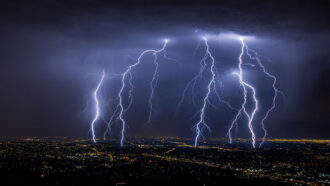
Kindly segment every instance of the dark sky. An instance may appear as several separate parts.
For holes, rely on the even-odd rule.
[[[170,38],[167,50],[169,56],[180,61],[175,63],[160,59],[159,84],[156,90],[154,102],[157,112],[153,118],[153,126],[145,125],[147,114],[148,85],[152,72],[152,56],[145,56],[142,65],[135,69],[133,73],[135,86],[133,107],[126,114],[128,125],[127,135],[161,135],[193,137],[192,127],[199,118],[191,118],[198,108],[193,107],[189,94],[178,114],[174,117],[174,111],[185,85],[199,71],[199,61],[206,47],[202,44],[195,53],[194,51],[202,35],[216,35],[220,33],[233,33],[252,36],[256,39],[246,43],[265,57],[264,63],[268,70],[279,78],[277,86],[286,94],[286,101],[278,97],[277,107],[265,124],[272,138],[330,138],[330,132],[330,59],[330,24],[329,1],[286,0],[222,1],[205,0],[201,1],[127,1],[123,0],[116,2],[96,0],[51,0],[47,1],[1,0],[0,8],[0,136],[57,136],[90,137],[89,125],[94,115],[92,93],[98,82],[102,69],[108,74],[121,74],[128,65],[133,63],[142,50],[152,48],[159,49],[162,45],[162,39]],[[231,102],[234,106],[239,107],[242,93],[236,78],[231,75],[231,71],[237,67],[237,60],[240,50],[240,43],[235,40],[226,39],[222,40],[210,39],[209,43],[216,60],[216,65],[223,83],[223,98]],[[226,137],[226,133],[234,114],[213,98],[217,109],[210,107],[207,114],[209,124],[214,131],[205,135],[213,137]],[[108,119],[116,103],[115,97],[119,90],[120,79],[108,76],[101,91],[100,97],[103,116]],[[269,108],[271,95],[271,82],[253,70],[246,70],[247,78],[258,87],[258,95],[262,108]],[[235,136],[250,137],[245,122],[240,121]],[[254,124],[257,134],[261,137],[260,120],[266,109],[261,109]],[[197,93],[197,103],[200,104],[201,96],[205,94],[205,82],[201,81]],[[105,128],[101,120],[97,124],[97,135],[101,136]],[[119,124],[113,127],[113,138],[118,137]]]

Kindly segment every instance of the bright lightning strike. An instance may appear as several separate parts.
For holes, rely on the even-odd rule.
[[[264,121],[268,118],[271,111],[275,109],[276,105],[276,99],[278,95],[279,94],[280,94],[285,98],[283,92],[279,90],[276,86],[277,78],[266,70],[265,66],[262,63],[257,52],[251,49],[250,50],[246,44],[246,51],[249,58],[256,61],[259,66],[262,70],[265,75],[272,79],[273,83],[272,82],[272,86],[274,93],[272,100],[272,104],[270,108],[267,110],[265,115],[262,119],[261,121],[262,127],[263,132],[264,130],[264,134],[262,140],[262,141],[259,145],[260,148],[264,142],[267,136],[267,131],[264,125]],[[254,55],[255,56],[251,56],[253,55],[248,52],[252,52]]]
[[[95,116],[91,123],[92,138],[94,143],[96,143],[94,127],[95,123],[98,119],[100,114],[99,102],[98,95],[99,90],[103,82],[105,75],[104,69],[102,72],[102,76],[93,94],[95,103]]]
[[[151,53],[155,56],[154,59],[155,68],[152,79],[150,83],[151,93],[149,99],[149,108],[148,123],[151,123],[151,118],[153,110],[153,106],[152,101],[154,94],[156,86],[157,88],[158,76],[159,76],[158,69],[159,65],[157,59],[157,55],[162,52],[164,52],[168,42],[168,40],[164,40],[164,43],[162,48],[158,50],[150,49],[143,51],[139,56],[136,63],[130,65],[122,75],[121,82],[121,87],[118,94],[119,102],[116,109],[114,114],[118,113],[118,117],[117,117],[120,121],[122,125],[122,128],[120,134],[121,138],[120,142],[121,146],[123,146],[125,138],[125,132],[127,125],[126,121],[124,117],[124,116],[126,112],[130,107],[133,101],[133,97],[132,93],[134,89],[134,87],[132,81],[132,77],[131,70],[135,67],[139,65],[143,56],[149,53]],[[128,81],[129,86],[128,95],[128,104],[125,108],[123,101],[123,93],[126,86],[125,82],[128,75],[129,76]],[[109,122],[110,123],[114,118],[111,118]]]
[[[198,80],[202,79],[203,78],[203,74],[206,69],[210,69],[211,78],[208,82],[207,86],[207,90],[206,94],[203,99],[203,103],[201,108],[195,113],[193,117],[199,115],[199,119],[198,121],[194,126],[196,135],[195,138],[194,146],[197,147],[199,139],[203,136],[202,132],[204,128],[208,129],[210,132],[210,128],[207,124],[205,120],[206,110],[208,105],[217,108],[211,103],[210,98],[213,94],[217,97],[219,102],[224,104],[229,108],[232,110],[239,110],[234,108],[229,103],[221,98],[219,93],[217,91],[216,87],[217,83],[216,76],[218,76],[218,74],[217,70],[215,66],[215,60],[210,50],[207,38],[203,36],[203,40],[206,46],[206,50],[204,55],[202,59],[200,61],[200,68],[198,73],[193,79],[188,82],[184,89],[180,100],[176,109],[176,114],[183,103],[185,98],[185,95],[189,89],[190,88],[191,88],[192,100],[194,105],[197,106],[197,105],[194,100],[195,94],[195,88]],[[206,64],[208,59],[210,59],[210,65]]]
[[[200,118],[196,125],[195,124],[196,129],[196,133],[194,145],[196,148],[199,139],[202,135],[202,131],[203,127],[206,127],[209,131],[210,129],[205,120],[205,112],[207,105],[208,104],[210,95],[212,90],[210,89],[214,88],[215,80],[215,71],[216,73],[215,66],[215,60],[212,54],[209,49],[208,41],[206,37],[203,37],[206,47],[206,53],[204,57],[204,63],[205,65],[205,60],[207,57],[208,56],[211,60],[211,64],[210,68],[211,78],[208,84],[207,88],[207,92],[203,100],[203,105],[199,112],[200,112]]]
[[[158,84],[159,73],[158,72],[159,64],[157,60],[158,60],[157,54],[165,51],[166,45],[167,47],[168,40],[166,39],[165,38],[163,47],[159,50],[153,52],[154,57],[155,55],[154,60],[155,68],[152,79],[150,83],[151,95],[150,93],[149,100],[149,111],[147,123],[150,124],[151,124],[152,114],[154,111],[153,107],[153,103],[152,101],[154,96],[155,90]],[[165,57],[165,54],[164,55]]]
[[[256,137],[254,132],[253,123],[259,108],[259,101],[256,95],[256,87],[248,83],[244,78],[244,66],[256,67],[257,66],[261,68],[264,75],[268,78],[272,79],[272,84],[273,92],[272,103],[270,107],[266,112],[263,118],[261,119],[262,129],[264,133],[262,140],[258,147],[261,147],[267,136],[267,131],[264,123],[276,106],[276,101],[278,94],[281,94],[285,100],[284,93],[276,87],[277,78],[268,71],[262,63],[259,55],[256,51],[249,49],[243,37],[239,37],[241,44],[241,51],[238,58],[238,70],[232,73],[237,76],[241,87],[243,91],[243,102],[239,109],[232,107],[230,103],[222,99],[217,90],[218,83],[221,89],[221,81],[217,78],[218,72],[215,66],[215,58],[211,52],[207,37],[202,37],[206,47],[204,55],[200,61],[200,68],[198,73],[186,86],[183,91],[182,97],[177,106],[176,113],[184,101],[186,92],[191,88],[193,105],[198,106],[195,102],[195,91],[199,81],[203,79],[203,74],[207,72],[210,74],[210,78],[207,82],[207,90],[202,99],[202,104],[194,116],[199,118],[197,123],[194,125],[195,135],[194,146],[197,147],[199,140],[204,137],[202,132],[206,128],[209,132],[211,127],[207,124],[206,117],[207,110],[209,106],[216,108],[216,107],[212,102],[212,96],[216,96],[219,102],[225,104],[229,109],[237,111],[237,112],[232,121],[228,133],[230,143],[232,143],[231,131],[234,125],[237,124],[239,119],[243,117],[248,119],[248,127],[251,134],[252,145],[254,149],[256,145]],[[158,60],[160,52],[165,59],[177,62],[176,60],[167,57],[166,50],[168,40],[164,40],[163,47],[157,50],[151,49],[143,51],[138,57],[136,62],[128,67],[123,73],[118,75],[121,77],[121,86],[116,99],[119,99],[117,106],[108,122],[107,128],[104,134],[104,140],[108,132],[111,132],[111,122],[121,122],[121,127],[120,134],[121,138],[120,143],[122,147],[125,140],[125,132],[128,125],[125,118],[125,114],[130,108],[133,102],[133,95],[134,87],[133,82],[132,69],[139,65],[145,55],[150,54],[154,56],[153,58],[154,70],[152,76],[152,78],[149,83],[150,93],[148,101],[149,109],[147,123],[151,125],[152,116],[155,110],[154,109],[153,100],[158,83],[159,77],[159,64]],[[93,141],[96,143],[94,127],[100,116],[100,106],[98,95],[105,76],[104,69],[101,78],[94,92],[95,112],[95,116],[91,123],[91,129],[93,137]],[[243,56],[247,56],[256,63],[243,62]],[[127,101],[124,101],[124,94],[127,89]],[[252,99],[253,108],[247,108]]]
[[[243,57],[246,46],[242,37],[238,38],[240,39],[242,47],[241,48],[241,52],[238,59],[239,62],[238,66],[239,70],[239,72],[233,72],[233,74],[238,76],[239,78],[240,85],[242,86],[244,95],[243,98],[244,99],[243,103],[234,118],[228,131],[228,135],[230,140],[230,143],[232,143],[231,131],[234,125],[242,114],[243,113],[245,114],[248,119],[248,127],[250,131],[251,135],[252,143],[253,148],[255,148],[256,138],[255,139],[255,134],[253,130],[252,122],[254,119],[255,115],[258,110],[258,101],[256,97],[256,92],[255,87],[254,87],[245,81],[244,82],[243,75],[243,71],[242,67],[243,63],[242,57]],[[247,88],[249,88],[252,92],[252,97],[254,101],[255,106],[252,112],[248,113],[246,106],[247,102],[248,92]]]

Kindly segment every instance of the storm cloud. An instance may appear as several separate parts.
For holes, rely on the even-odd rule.
[[[133,72],[136,89],[134,93],[135,101],[127,116],[130,127],[127,132],[128,136],[165,135],[192,137],[191,128],[196,121],[190,118],[196,111],[188,97],[178,115],[174,116],[175,108],[185,85],[198,71],[200,59],[204,49],[202,44],[196,52],[195,48],[203,35],[217,35],[221,33],[233,33],[255,37],[255,41],[247,44],[264,56],[267,68],[278,77],[278,86],[286,95],[286,100],[278,99],[278,106],[267,121],[266,125],[272,137],[293,138],[328,138],[330,126],[329,111],[330,75],[330,35],[329,1],[255,1],[122,1],[118,2],[85,0],[81,1],[70,0],[32,1],[1,1],[0,12],[0,86],[0,136],[59,136],[88,137],[89,124],[94,114],[91,96],[103,68],[109,74],[118,74],[123,72],[127,66],[132,63],[143,49],[160,48],[165,37],[170,39],[167,50],[170,57],[177,59],[179,64],[160,59],[160,74],[159,85],[156,91],[155,102],[157,112],[154,117],[153,127],[145,125],[148,88],[147,83],[151,76],[150,56],[145,58],[143,64]],[[210,40],[211,49],[217,61],[217,67],[221,73],[224,85],[223,96],[235,105],[239,105],[241,92],[235,78],[228,75],[236,66],[240,48],[240,42],[228,40]],[[215,137],[225,137],[233,115],[224,105],[219,104],[218,109],[210,109],[209,114],[210,127],[215,130],[208,136]],[[105,119],[111,116],[120,83],[119,79],[115,77],[106,79],[102,92],[102,105]],[[267,108],[268,93],[265,86],[267,80],[257,80],[261,90],[260,97]],[[244,136],[250,135],[242,121],[237,135]],[[98,135],[101,135],[105,125],[101,120],[98,124]],[[120,126],[114,126],[114,138],[116,132]],[[257,120],[255,126],[260,125]]]

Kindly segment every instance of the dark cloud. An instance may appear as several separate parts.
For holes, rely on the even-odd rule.
[[[68,136],[88,136],[89,122],[93,115],[90,97],[99,77],[100,69],[106,69],[107,73],[121,73],[143,49],[160,47],[162,38],[172,38],[167,51],[169,55],[179,60],[180,64],[171,63],[161,59],[159,86],[156,93],[155,103],[158,112],[152,127],[144,125],[146,117],[146,102],[148,91],[147,82],[152,70],[146,59],[144,64],[135,70],[136,86],[135,95],[136,101],[128,115],[130,126],[128,135],[158,134],[191,136],[191,128],[195,120],[189,119],[195,111],[190,102],[186,101],[179,116],[173,117],[173,111],[185,84],[198,70],[198,58],[202,55],[203,45],[194,57],[193,53],[201,34],[217,34],[221,32],[231,32],[255,36],[258,40],[249,45],[264,55],[270,57],[271,61],[265,60],[267,67],[279,77],[278,85],[287,94],[287,102],[278,99],[278,108],[272,115],[267,124],[273,137],[329,137],[329,120],[326,114],[330,112],[328,105],[330,105],[329,94],[330,49],[328,1],[243,1],[115,1],[77,1],[73,0],[33,1],[1,1],[0,12],[0,81],[2,88],[0,102],[0,135],[5,136],[53,135]],[[218,62],[218,67],[225,84],[224,96],[238,106],[240,100],[234,96],[240,94],[234,79],[226,74],[234,68],[239,50],[239,43],[228,41],[219,42],[211,41],[212,49]],[[213,137],[224,137],[232,115],[223,105],[217,110],[210,111],[210,125],[214,128]],[[102,93],[105,100],[111,100],[118,91],[119,82],[117,78],[107,81]],[[263,89],[260,95],[266,108],[269,92]],[[241,123],[240,136],[249,135]],[[258,85],[262,87],[267,86],[267,80],[258,81]],[[105,104],[106,113],[109,114],[112,107]],[[256,74],[256,80],[261,78]],[[254,77],[250,71],[249,76]]]

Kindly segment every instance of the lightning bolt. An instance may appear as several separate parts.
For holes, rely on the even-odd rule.
[[[120,134],[121,138],[120,142],[121,146],[123,146],[125,138],[125,132],[127,125],[127,123],[124,117],[125,114],[132,104],[133,102],[133,94],[134,87],[132,81],[132,76],[131,72],[133,68],[134,68],[140,64],[144,55],[151,53],[155,56],[153,61],[155,65],[155,69],[150,84],[151,93],[149,97],[149,106],[148,123],[151,123],[151,118],[153,110],[154,111],[152,102],[155,90],[157,86],[159,74],[158,71],[159,64],[157,60],[157,55],[162,52],[164,52],[168,42],[168,40],[164,40],[164,43],[162,48],[158,50],[153,49],[149,49],[142,52],[138,57],[136,63],[130,65],[122,75],[121,82],[121,87],[118,93],[119,102],[117,106],[113,116],[110,119],[109,123],[114,120],[115,117],[116,118],[120,120],[122,128],[121,129]],[[126,82],[125,84],[127,77],[128,79],[129,88],[128,91],[128,104],[125,108],[123,101],[123,93],[126,86]],[[114,115],[118,115],[116,116],[114,117]],[[164,56],[166,55],[165,53]]]
[[[207,84],[207,90],[202,100],[202,105],[193,117],[199,117],[198,122],[194,125],[195,135],[194,146],[197,147],[199,140],[203,137],[203,130],[206,128],[210,133],[210,127],[207,123],[206,112],[209,106],[216,108],[216,107],[211,101],[212,96],[216,96],[219,102],[225,104],[228,108],[237,112],[232,121],[228,133],[230,144],[232,141],[231,130],[241,117],[246,117],[248,120],[248,127],[251,134],[252,146],[256,148],[256,137],[254,132],[253,123],[259,108],[259,101],[256,95],[256,87],[250,84],[244,79],[243,68],[244,65],[253,67],[257,66],[261,68],[264,75],[271,79],[272,79],[272,86],[274,94],[272,98],[272,103],[270,109],[269,107],[261,121],[262,129],[264,133],[262,140],[258,147],[261,147],[267,136],[267,131],[264,123],[276,106],[276,99],[280,93],[285,101],[284,93],[276,87],[277,78],[273,74],[269,73],[263,64],[258,53],[247,46],[243,37],[239,37],[241,44],[241,51],[238,58],[238,72],[233,72],[233,74],[237,76],[243,92],[243,102],[239,109],[235,108],[228,102],[222,99],[217,90],[217,85],[222,86],[221,81],[216,78],[219,75],[215,65],[215,59],[210,49],[207,37],[202,37],[206,47],[205,53],[200,62],[200,69],[196,76],[187,83],[177,107],[176,114],[184,101],[186,92],[191,88],[192,97],[192,101],[195,106],[198,106],[195,102],[195,90],[199,80],[203,79],[203,75],[206,70],[210,74],[210,78]],[[128,66],[126,70],[120,75],[121,79],[121,86],[117,96],[118,102],[117,106],[110,119],[107,123],[107,128],[104,134],[104,139],[111,129],[112,122],[121,122],[121,127],[120,134],[121,138],[120,143],[122,147],[125,140],[125,131],[128,126],[125,117],[126,112],[130,109],[133,102],[133,93],[134,89],[132,71],[135,67],[139,65],[145,55],[150,54],[154,55],[153,62],[155,67],[149,84],[150,90],[150,94],[148,100],[149,109],[147,123],[151,124],[152,117],[154,110],[153,100],[158,83],[159,77],[159,67],[158,56],[161,52],[165,59],[177,62],[176,60],[167,57],[166,48],[168,40],[164,40],[163,47],[157,50],[153,49],[144,50],[138,57],[137,60],[134,64]],[[105,73],[103,69],[102,76],[94,92],[95,110],[95,116],[91,124],[91,129],[93,136],[93,141],[96,142],[94,128],[94,126],[100,116],[100,110],[99,106],[98,93],[104,79]],[[244,55],[247,55],[251,60],[256,61],[256,65],[246,62],[242,59]],[[251,99],[254,106],[251,111],[247,106],[250,99]],[[124,93],[127,88],[127,101],[124,101]]]
[[[175,115],[177,114],[179,110],[185,99],[186,92],[191,88],[192,100],[193,105],[197,107],[197,105],[195,102],[195,89],[197,81],[202,78],[202,74],[206,68],[207,66],[205,59],[206,60],[208,56],[207,57],[207,53],[205,53],[205,54],[200,62],[200,69],[198,73],[194,78],[189,81],[185,87],[181,96],[181,98],[179,102],[178,103],[175,113]],[[199,47],[200,45],[200,42],[198,42],[198,44],[196,48],[194,54]],[[205,40],[208,38],[204,37],[203,38],[204,42],[208,42]]]
[[[262,141],[259,145],[260,148],[264,142],[267,136],[267,131],[265,127],[264,122],[269,116],[270,113],[275,109],[276,105],[276,101],[278,94],[282,95],[282,96],[285,101],[285,96],[283,92],[276,87],[277,78],[272,74],[268,72],[264,65],[263,65],[257,52],[251,49],[250,50],[246,44],[246,51],[249,58],[256,61],[259,66],[262,70],[265,75],[271,79],[272,79],[272,86],[274,94],[272,98],[272,103],[271,107],[267,110],[265,115],[262,119],[261,121],[262,127],[263,132],[264,130],[264,134],[262,140]],[[253,54],[253,55],[249,53],[250,52],[254,53]]]
[[[153,102],[152,101],[154,96],[155,90],[158,84],[159,72],[158,73],[159,64],[157,60],[158,60],[158,53],[164,52],[164,57],[166,57],[166,53],[165,49],[167,45],[168,41],[167,38],[166,40],[165,38],[163,47],[159,50],[153,51],[154,59],[155,68],[150,85],[151,92],[149,98],[149,111],[147,123],[149,124],[153,124],[151,122],[152,117],[152,113],[154,112],[153,106]]]
[[[95,123],[98,119],[100,114],[99,102],[98,97],[98,93],[101,86],[103,82],[105,75],[104,69],[102,72],[102,76],[93,94],[95,103],[95,114],[94,118],[91,123],[92,138],[94,143],[96,143],[94,127]]]
[[[239,82],[243,89],[243,95],[244,93],[243,100],[244,100],[240,108],[234,118],[228,131],[228,135],[230,140],[230,144],[232,141],[231,131],[234,125],[242,114],[243,113],[248,119],[248,127],[250,131],[251,135],[252,143],[253,148],[255,148],[256,138],[255,139],[255,134],[253,130],[252,122],[254,119],[255,115],[258,110],[258,101],[256,97],[256,92],[255,87],[254,87],[245,81],[244,82],[243,75],[243,67],[242,69],[243,62],[242,57],[243,57],[246,46],[242,37],[240,37],[241,45],[242,45],[241,50],[241,52],[238,58],[239,64],[238,63],[239,73],[235,72],[233,72],[233,74],[238,76],[239,78]],[[252,96],[255,106],[252,112],[250,113],[249,114],[246,108],[248,94],[247,89],[250,89],[252,92]]]
[[[215,60],[210,50],[207,38],[203,37],[204,42],[206,47],[205,53],[203,57],[200,61],[200,67],[199,71],[196,76],[193,77],[187,84],[184,89],[178,104],[175,112],[176,114],[183,103],[187,92],[191,87],[192,101],[195,106],[198,106],[195,102],[195,92],[197,81],[203,78],[203,74],[206,69],[208,69],[207,59],[210,59],[210,65],[209,70],[211,77],[207,85],[207,91],[203,99],[203,103],[201,108],[194,114],[192,118],[193,118],[199,115],[199,120],[194,126],[196,135],[195,137],[194,146],[197,147],[199,139],[203,136],[202,132],[204,128],[208,129],[210,132],[210,127],[206,124],[205,118],[207,106],[212,106],[210,107],[217,108],[210,102],[210,97],[214,95],[217,97],[219,102],[224,104],[232,110],[239,110],[233,107],[232,107],[230,103],[222,99],[216,88],[217,83],[221,86],[221,82],[217,82],[216,78],[218,76],[218,72],[215,66]],[[198,44],[198,48],[199,46],[201,44]]]
[[[208,41],[206,37],[203,37],[206,47],[206,51],[203,62],[203,67],[207,66],[205,61],[207,57],[208,56],[211,60],[211,64],[210,68],[211,78],[208,84],[207,88],[207,92],[203,100],[203,104],[202,107],[199,112],[200,112],[199,120],[195,126],[196,130],[196,133],[194,146],[197,147],[197,144],[199,139],[202,135],[202,130],[205,126],[209,131],[210,129],[205,120],[205,112],[207,105],[209,102],[209,98],[212,90],[210,89],[214,88],[216,72],[215,67],[215,60],[212,54],[209,49]]]

